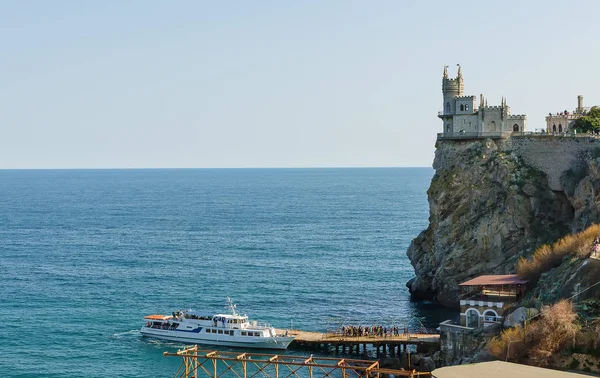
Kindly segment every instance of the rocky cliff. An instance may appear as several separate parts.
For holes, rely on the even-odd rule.
[[[519,257],[530,255],[540,244],[552,242],[567,233],[581,230],[585,227],[600,220],[598,209],[600,188],[597,159],[600,143],[591,138],[557,138],[551,137],[526,137],[491,140],[442,140],[437,142],[434,164],[435,173],[428,191],[430,210],[429,227],[412,241],[407,253],[417,275],[407,283],[413,298],[434,300],[451,307],[458,306],[459,283],[482,274],[499,274],[514,273],[515,264]]]

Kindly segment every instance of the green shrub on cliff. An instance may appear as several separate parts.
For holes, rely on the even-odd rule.
[[[592,107],[588,114],[584,116],[579,118],[575,121],[575,125],[574,125],[578,132],[586,132],[600,130],[600,107]]]
[[[533,283],[537,282],[541,274],[559,266],[565,257],[575,257],[582,258],[586,257],[591,253],[593,242],[595,237],[600,236],[600,225],[592,225],[585,230],[575,235],[568,235],[560,239],[552,245],[543,245],[536,250],[530,258],[520,258],[516,266],[517,274]]]

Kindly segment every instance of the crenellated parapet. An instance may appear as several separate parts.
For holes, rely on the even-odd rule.
[[[509,115],[508,114],[507,119],[512,120],[526,120],[527,118],[527,116],[523,114],[519,115]]]

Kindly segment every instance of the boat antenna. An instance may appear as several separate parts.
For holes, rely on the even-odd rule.
[[[232,303],[231,299],[228,296],[227,299],[228,306],[234,316],[237,316],[237,314],[235,310],[236,309],[236,305]]]

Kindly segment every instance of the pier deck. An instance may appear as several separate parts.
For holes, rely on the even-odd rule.
[[[381,336],[349,336],[332,333],[323,333],[294,330],[288,331],[289,335],[295,336],[294,342],[302,343],[339,344],[382,344],[391,344],[395,345],[404,344],[420,344],[425,343],[438,344],[440,334],[429,334],[411,333],[406,335],[390,336],[385,337]],[[284,334],[286,330],[277,330],[277,334]]]
[[[393,336],[350,336],[334,333],[325,333],[311,332],[296,330],[292,330],[287,333],[295,337],[294,340],[290,345],[290,349],[328,350],[332,346],[338,354],[341,348],[342,353],[359,354],[361,345],[364,354],[368,345],[375,349],[377,357],[388,356],[397,356],[408,352],[408,346],[416,346],[430,351],[439,349],[439,334],[428,334],[412,333]],[[277,334],[285,334],[285,330],[277,330]]]

